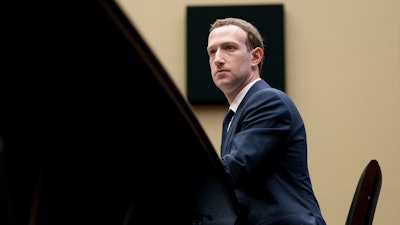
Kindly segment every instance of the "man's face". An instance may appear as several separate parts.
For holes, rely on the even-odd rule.
[[[252,52],[247,50],[246,39],[247,34],[239,27],[232,25],[219,27],[210,32],[208,39],[208,45],[207,49],[212,78],[215,85],[225,93],[230,93],[235,92],[244,87],[246,83],[250,78],[254,69]]]

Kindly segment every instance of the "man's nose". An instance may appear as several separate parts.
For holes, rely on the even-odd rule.
[[[223,52],[219,50],[218,50],[215,52],[214,63],[219,64],[223,63]]]

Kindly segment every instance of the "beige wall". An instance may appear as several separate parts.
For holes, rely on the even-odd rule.
[[[400,0],[356,0],[352,1],[342,0],[325,1],[321,0],[251,1],[237,0],[161,0],[155,1],[119,0],[119,2],[166,69],[184,96],[186,96],[186,44],[185,39],[186,7],[190,5],[259,4],[284,3],[285,16],[286,74],[287,92],[296,103],[304,118],[308,134],[310,171],[315,191],[325,218],[328,224],[344,224],[359,176],[370,159],[378,159],[383,173],[383,182],[373,224],[390,225],[397,225],[400,199],[400,24]],[[217,151],[220,143],[220,124],[226,109],[220,106],[204,106],[192,108]]]

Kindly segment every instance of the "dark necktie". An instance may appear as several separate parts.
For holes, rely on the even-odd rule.
[[[228,128],[229,124],[234,114],[234,111],[230,109],[226,114],[223,121],[222,134],[222,142],[223,144]]]

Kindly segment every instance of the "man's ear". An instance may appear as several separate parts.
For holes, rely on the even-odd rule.
[[[259,47],[256,47],[256,48],[252,50],[253,62],[253,64],[254,66],[259,64],[261,61],[264,55],[264,54],[263,50]]]

